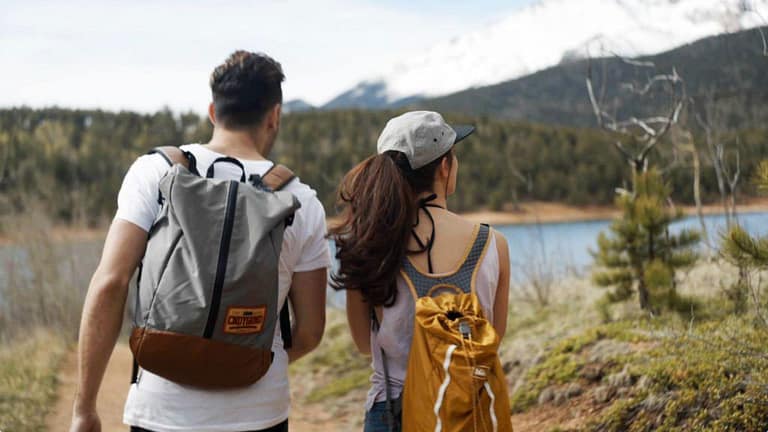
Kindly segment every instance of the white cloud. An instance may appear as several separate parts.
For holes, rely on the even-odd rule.
[[[288,78],[284,86],[286,100],[300,97],[316,104],[322,103],[362,78],[373,75],[404,57],[410,57],[441,41],[466,31],[467,18],[445,14],[423,14],[410,10],[350,0],[226,1],[222,2],[182,1],[87,2],[81,0],[72,2],[52,1],[22,1],[3,6],[0,16],[0,106],[29,105],[35,106],[50,105],[153,111],[165,105],[177,110],[203,111],[209,98],[208,73],[232,51],[239,48],[268,52],[282,63]]]

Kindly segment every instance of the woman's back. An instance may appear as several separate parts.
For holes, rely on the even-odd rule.
[[[416,268],[424,273],[429,273],[428,255],[431,256],[433,269],[432,273],[438,274],[452,272],[464,261],[466,249],[470,246],[474,239],[477,225],[447,210],[432,207],[428,209],[434,221],[434,234],[433,246],[430,253],[426,251],[408,256],[408,258]],[[414,233],[425,245],[432,235],[432,223],[422,210],[418,221],[418,225],[414,227]],[[415,237],[411,236],[409,240],[408,248],[413,251],[421,249]]]
[[[467,262],[471,248],[478,246],[484,250],[475,266],[469,270],[473,274],[470,280],[475,286],[475,291],[486,318],[493,323],[497,288],[499,284],[500,264],[495,232],[488,228],[486,237],[482,238],[480,225],[472,223],[452,213],[443,210],[431,211],[435,221],[435,240],[432,252],[433,273],[428,272],[428,260],[426,251],[406,258],[421,278],[434,278],[436,283],[441,276],[447,276],[456,272]],[[371,332],[371,352],[373,359],[372,387],[369,392],[366,406],[369,410],[374,403],[386,400],[387,373],[389,377],[390,396],[396,397],[400,394],[404,384],[413,331],[415,304],[414,295],[405,277],[412,278],[401,274],[397,280],[397,295],[395,303],[389,307],[376,309],[381,324],[377,330]],[[431,234],[431,225],[427,217],[424,226],[418,225],[414,230],[425,242]],[[412,244],[408,247],[412,250],[418,250],[418,242],[414,239]],[[385,372],[382,349],[386,356],[388,370]]]
[[[336,241],[340,266],[332,281],[334,288],[347,290],[347,316],[354,341],[361,353],[372,353],[374,370],[366,411],[365,431],[382,430],[387,425],[397,425],[401,414],[384,400],[396,403],[402,391],[414,336],[415,309],[430,299],[414,299],[428,296],[441,301],[449,298],[438,294],[443,290],[473,292],[475,296],[463,295],[449,297],[473,300],[466,316],[479,316],[478,304],[485,319],[477,318],[488,329],[489,322],[498,336],[503,336],[506,323],[509,270],[509,261],[506,240],[488,227],[474,224],[448,211],[446,199],[456,190],[459,162],[452,147],[475,130],[470,126],[449,126],[438,113],[418,111],[406,113],[389,121],[377,142],[377,154],[360,163],[345,176],[339,191],[339,199],[343,206],[342,221],[330,231]]]

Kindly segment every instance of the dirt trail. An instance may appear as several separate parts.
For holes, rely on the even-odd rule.
[[[122,424],[122,413],[128,389],[132,364],[132,358],[129,346],[118,343],[108,365],[97,402],[103,432],[128,432],[128,427]],[[311,404],[302,406],[293,406],[289,423],[291,432],[326,432],[350,430],[350,418],[327,405],[321,404]],[[47,417],[48,432],[67,432],[70,424],[73,399],[76,388],[77,368],[77,353],[73,351],[68,356],[59,374],[60,385],[58,392],[59,396],[54,409]],[[534,410],[528,414],[512,416],[516,432],[531,432],[543,430],[560,422],[553,422],[553,412]],[[292,381],[292,390],[294,394],[302,392],[297,382]],[[350,404],[362,407],[362,401],[340,401],[346,404]]]
[[[132,365],[132,358],[130,350],[126,344],[117,344],[107,368],[97,402],[97,407],[101,420],[103,432],[124,432],[129,429],[122,424],[122,414],[129,384]],[[59,382],[58,399],[54,409],[48,416],[47,423],[49,432],[63,432],[68,431],[71,419],[73,399],[77,385],[77,354],[74,350],[68,356],[58,376]]]
[[[118,344],[110,359],[99,394],[97,405],[103,432],[127,432],[129,428],[122,423],[123,409],[127,394],[132,366],[132,357],[129,347],[125,344]],[[73,351],[68,355],[58,376],[59,380],[58,399],[46,422],[49,432],[65,432],[69,429],[73,399],[77,384],[77,354]],[[313,407],[308,407],[300,412],[294,407],[289,423],[292,432],[322,432],[341,430],[334,427],[333,421],[326,420],[321,422],[312,421],[319,417],[320,412],[313,412]]]

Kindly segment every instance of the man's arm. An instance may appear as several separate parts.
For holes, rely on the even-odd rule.
[[[321,341],[325,325],[326,292],[327,280],[327,268],[321,268],[315,270],[294,273],[289,293],[289,297],[293,310],[292,346],[287,351],[290,362],[297,360],[317,347]]]
[[[115,219],[108,232],[100,262],[91,280],[83,308],[79,337],[79,374],[78,389],[75,399],[71,432],[99,431],[100,427],[96,407],[97,394],[109,359],[113,350],[122,325],[124,307],[127,295],[129,282],[143,255],[147,244],[147,233],[141,228],[127,221]]]

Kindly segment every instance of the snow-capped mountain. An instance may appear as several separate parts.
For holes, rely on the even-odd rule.
[[[282,110],[285,114],[290,113],[307,111],[315,109],[315,107],[302,99],[294,99],[283,103]]]
[[[364,81],[360,83],[353,88],[339,95],[324,105],[323,109],[335,109],[357,107],[363,108],[380,107],[387,107],[396,108],[401,106],[405,106],[420,99],[422,95],[414,94],[410,96],[398,97],[394,94],[384,80],[379,80],[375,81]]]
[[[493,84],[520,77],[574,58],[617,54],[629,57],[658,53],[709,36],[724,32],[731,32],[766,24],[768,17],[768,0],[541,0],[486,27],[437,45],[421,55],[404,60],[379,77],[370,77],[326,104],[323,108],[361,107],[374,108],[401,105],[403,100],[447,94],[473,87]]]

